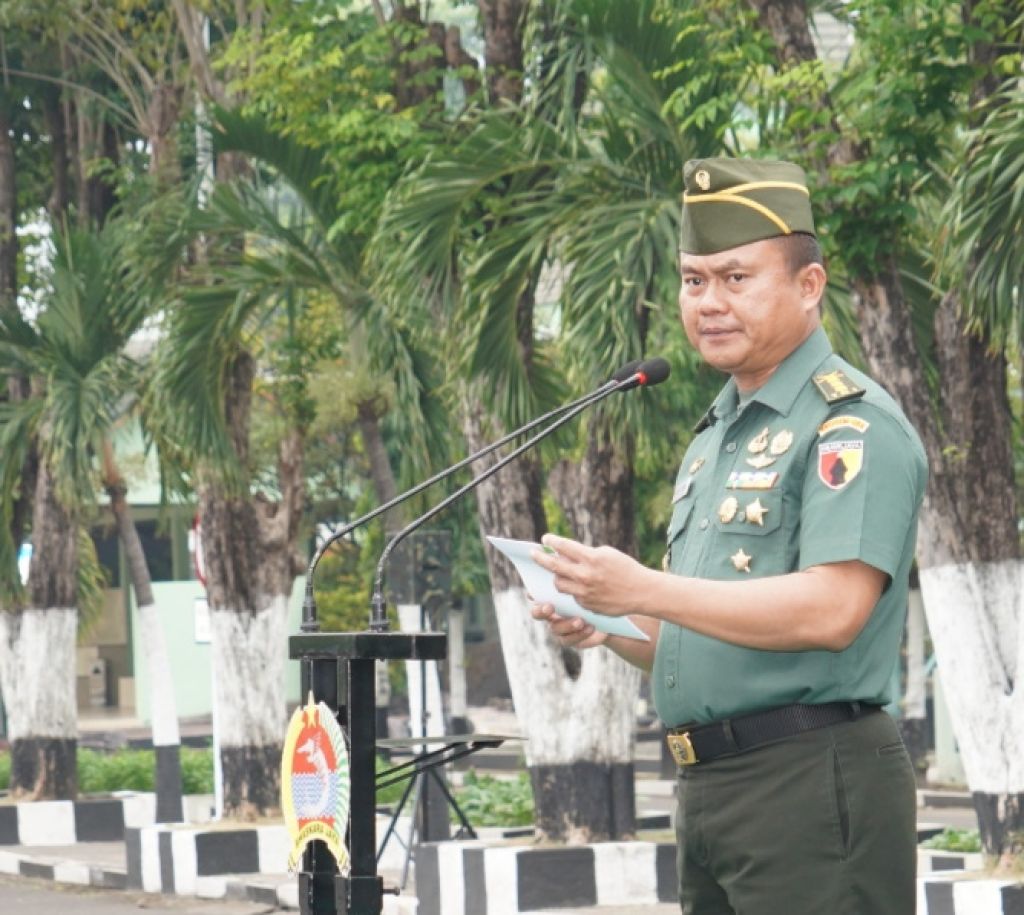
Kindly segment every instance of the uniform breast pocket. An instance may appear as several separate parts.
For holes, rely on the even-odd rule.
[[[692,500],[685,498],[676,503],[667,531],[666,546],[666,551],[663,562],[663,569],[668,570],[679,571],[682,552],[682,536],[688,527],[694,504]]]
[[[786,571],[783,517],[784,502],[781,490],[763,491],[730,491],[725,493],[716,511],[716,547],[712,562],[715,568],[716,577],[733,578],[779,574]]]

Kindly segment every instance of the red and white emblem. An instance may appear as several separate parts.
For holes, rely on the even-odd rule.
[[[818,476],[827,487],[834,490],[841,490],[859,474],[863,464],[864,440],[848,440],[846,441],[823,442],[818,444]]]
[[[290,721],[285,739],[282,762],[282,810],[288,831],[293,843],[288,862],[289,870],[296,871],[304,847],[314,839],[323,841],[334,857],[340,871],[344,874],[349,870],[349,856],[344,840],[348,822],[350,785],[348,756],[343,734],[329,707],[323,702],[315,703],[311,692],[306,706],[297,708]]]

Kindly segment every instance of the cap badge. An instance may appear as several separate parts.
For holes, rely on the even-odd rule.
[[[694,178],[696,185],[703,191],[709,191],[711,184],[710,173],[704,169],[700,169],[695,172]]]

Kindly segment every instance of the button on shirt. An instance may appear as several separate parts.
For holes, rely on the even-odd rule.
[[[741,408],[734,381],[727,382],[682,461],[668,533],[668,570],[682,576],[737,581],[784,574],[827,563],[860,560],[886,573],[890,580],[861,633],[845,650],[766,651],[738,646],[666,622],[661,625],[652,678],[656,708],[667,726],[709,721],[797,702],[814,704],[842,700],[887,704],[906,611],[909,572],[914,552],[917,518],[927,476],[926,458],[918,436],[893,399],[880,386],[834,354],[825,332],[818,328]],[[852,389],[865,389],[837,401],[834,388],[825,387],[833,403],[813,380],[838,371]]]

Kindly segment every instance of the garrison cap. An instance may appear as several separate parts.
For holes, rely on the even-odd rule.
[[[796,164],[777,160],[710,158],[690,160],[684,166],[684,190],[680,250],[684,253],[699,255],[711,254],[768,238],[799,233],[815,234],[805,171]]]

